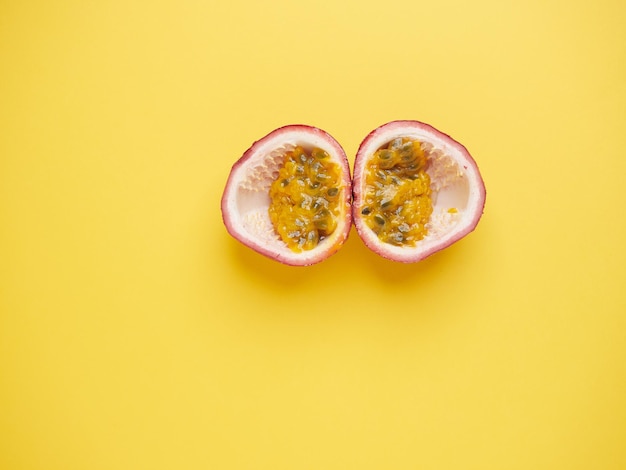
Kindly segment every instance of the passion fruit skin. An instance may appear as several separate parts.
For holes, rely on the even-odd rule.
[[[387,123],[372,131],[360,144],[355,160],[353,183],[353,220],[358,234],[368,248],[381,256],[390,260],[405,263],[412,263],[420,261],[449,246],[466,236],[475,229],[483,213],[486,197],[486,189],[477,164],[465,147],[448,135],[423,122],[411,120],[400,120]],[[366,170],[367,164],[376,151],[395,139],[409,137],[425,144],[438,152],[428,155],[443,156],[453,169],[434,172],[431,176],[434,201],[442,191],[441,200],[452,200],[462,207],[450,207],[449,213],[454,212],[455,222],[448,227],[438,227],[414,246],[397,246],[381,241],[365,222],[361,212],[364,206]],[[440,217],[445,220],[446,213]]]
[[[233,165],[226,183],[221,202],[222,219],[229,234],[244,245],[269,258],[290,266],[308,266],[323,261],[336,252],[341,247],[348,237],[352,223],[351,201],[352,197],[352,183],[349,164],[345,152],[338,142],[329,133],[312,126],[295,124],[278,128],[252,144],[250,148]],[[269,192],[270,185],[276,178],[285,152],[298,145],[307,148],[319,148],[327,152],[333,161],[340,167],[342,184],[340,195],[341,216],[337,222],[337,227],[334,232],[310,251],[293,252],[278,236],[271,223],[268,213],[270,203]]]

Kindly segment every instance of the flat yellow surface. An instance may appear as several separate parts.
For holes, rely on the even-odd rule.
[[[332,1],[1,1],[0,6],[0,469],[101,469],[626,469],[626,6],[621,0],[500,2]],[[401,265],[381,259],[366,248],[354,231],[340,253],[311,268],[290,268],[260,256],[231,239],[222,225],[219,202],[230,167],[253,142],[282,124],[303,123],[324,128],[344,146],[352,164],[360,140],[374,128],[393,119],[425,120],[465,144],[479,163],[488,191],[485,215],[474,234],[418,265]]]

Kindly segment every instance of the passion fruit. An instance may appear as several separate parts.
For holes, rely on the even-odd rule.
[[[361,143],[355,161],[353,184],[353,217],[358,234],[369,248],[383,257],[396,261],[408,263],[419,261],[449,246],[474,230],[482,215],[486,196],[485,186],[476,163],[464,146],[447,135],[426,124],[416,121],[393,121],[373,130]]]
[[[348,237],[352,221],[351,202],[352,194],[349,164],[345,152],[335,139],[323,130],[305,125],[290,125],[275,130],[253,144],[233,166],[229,175],[221,201],[222,217],[228,232],[241,243],[266,256],[288,265],[305,266],[320,262],[336,252]]]

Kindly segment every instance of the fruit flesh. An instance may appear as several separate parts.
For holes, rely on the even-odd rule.
[[[427,159],[420,142],[412,139],[398,137],[377,150],[367,163],[365,170],[365,195],[361,213],[367,225],[378,237],[381,241],[398,246],[413,246],[428,234],[427,224],[433,211],[433,205],[431,197],[430,178],[426,170]]]
[[[313,249],[323,240],[332,234],[337,229],[337,221],[341,214],[341,168],[331,160],[327,152],[314,146],[309,152],[303,146],[297,146],[285,154],[283,165],[279,168],[277,178],[271,183],[269,194],[271,202],[268,211],[273,226],[283,242],[294,252]]]

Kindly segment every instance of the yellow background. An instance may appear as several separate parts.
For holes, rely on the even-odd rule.
[[[0,469],[626,469],[626,157],[626,8],[623,1],[317,1],[1,1],[0,6]],[[304,123],[324,128],[343,145],[352,163],[361,139],[375,127],[393,119],[425,120],[465,144],[479,163],[488,191],[485,215],[474,234],[418,265],[397,265],[369,252],[354,232],[339,254],[311,268],[290,268],[261,257],[230,238],[223,226],[218,203],[231,165],[258,138],[284,124]]]

